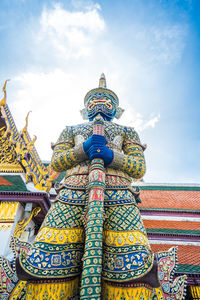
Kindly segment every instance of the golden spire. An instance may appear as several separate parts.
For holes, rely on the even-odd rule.
[[[106,85],[106,79],[104,73],[102,73],[100,78],[99,81],[99,87],[104,88],[108,87]]]
[[[0,102],[0,106],[2,106],[6,105],[6,87],[7,81],[11,80],[9,79],[7,79],[4,84],[2,91],[4,92],[4,96],[2,100]]]

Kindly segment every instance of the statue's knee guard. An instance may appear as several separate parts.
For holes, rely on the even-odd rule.
[[[22,250],[16,262],[18,278],[24,280],[36,278],[42,279],[51,278],[55,279],[71,277],[79,275],[81,271],[81,267],[82,263],[81,259],[83,254],[84,244],[84,231],[83,227],[75,228],[76,224],[74,224],[78,220],[78,216],[74,222],[72,219],[76,217],[76,214],[79,214],[80,209],[72,206],[70,207],[59,202],[48,214],[46,217],[30,251],[26,253]],[[65,217],[70,210],[70,218]],[[82,224],[77,223],[77,227]],[[63,223],[62,220],[62,215],[63,217]]]
[[[126,282],[138,279],[149,273],[153,266],[154,256],[149,246],[147,236],[141,232],[137,231],[120,232],[110,231],[105,231],[104,234],[103,259],[103,270],[102,274],[104,279],[114,282]]]
[[[144,228],[138,207],[135,205],[120,205],[122,206],[108,207],[106,212],[107,212],[108,217],[105,222],[104,227],[103,252],[103,279],[114,282],[127,282],[138,279],[149,273],[153,266],[154,256],[151,250],[146,232]]]

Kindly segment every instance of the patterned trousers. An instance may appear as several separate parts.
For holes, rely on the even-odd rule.
[[[73,205],[57,200],[51,207],[47,214],[35,240],[31,252],[27,255],[21,255],[21,265],[28,273],[36,277],[46,280],[56,279],[58,283],[54,283],[55,296],[50,282],[47,282],[39,287],[31,283],[27,286],[27,291],[28,299],[34,299],[37,292],[37,299],[43,299],[45,293],[52,293],[52,299],[69,299],[75,296],[79,293],[79,288],[82,265],[82,257],[84,253],[84,243],[85,237],[83,219],[85,205]],[[151,251],[146,233],[140,214],[139,210],[136,204],[123,204],[119,205],[105,205],[104,208],[105,213],[103,243],[103,267],[102,269],[103,299],[133,299],[137,299],[136,294],[136,289],[126,284],[148,273],[152,266],[153,260],[153,255]],[[141,293],[146,295],[144,299],[151,299],[152,290],[148,288],[137,287],[137,291],[141,288]]]

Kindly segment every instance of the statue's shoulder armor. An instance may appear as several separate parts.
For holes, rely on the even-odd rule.
[[[105,134],[106,136],[111,138],[111,141],[114,137],[119,136],[122,138],[124,138],[125,133],[125,129],[124,126],[117,124],[116,123],[107,121],[106,123],[105,121]]]
[[[67,139],[72,138],[72,131],[70,126],[66,126],[61,133],[58,140],[59,142],[64,141]]]
[[[126,126],[126,127],[124,126],[125,133],[126,137],[126,139],[134,141],[138,143],[140,143],[140,139],[138,134],[134,128],[132,127]]]
[[[66,126],[61,133],[56,143],[52,143],[51,147],[52,147],[53,150],[55,147],[56,146],[64,144],[71,144],[73,147],[74,143],[72,133],[71,127],[70,126]]]
[[[86,139],[92,134],[93,128],[91,123],[90,122],[86,122],[86,123],[79,124],[74,126],[71,126],[71,130],[72,130],[73,137],[75,137],[79,135],[83,136]]]

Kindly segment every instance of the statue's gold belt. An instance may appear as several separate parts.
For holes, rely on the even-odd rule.
[[[137,205],[136,204],[139,194],[139,187],[133,187],[130,185],[130,181],[125,178],[117,176],[107,175],[106,178],[106,185],[104,197],[104,205],[107,206],[131,204]],[[86,193],[88,182],[88,175],[81,175],[77,176],[71,176],[67,178],[63,184],[57,187],[58,195],[55,201],[60,201],[64,203],[78,205],[85,205],[87,200],[87,193]]]
[[[81,175],[73,175],[66,178],[63,184],[56,186],[56,189],[61,190],[59,189],[65,188],[82,189],[86,189],[88,184],[88,174],[83,174]],[[110,188],[109,187],[113,189],[116,188],[127,188],[131,186],[131,182],[127,178],[119,176],[110,175],[106,175],[106,188]]]

